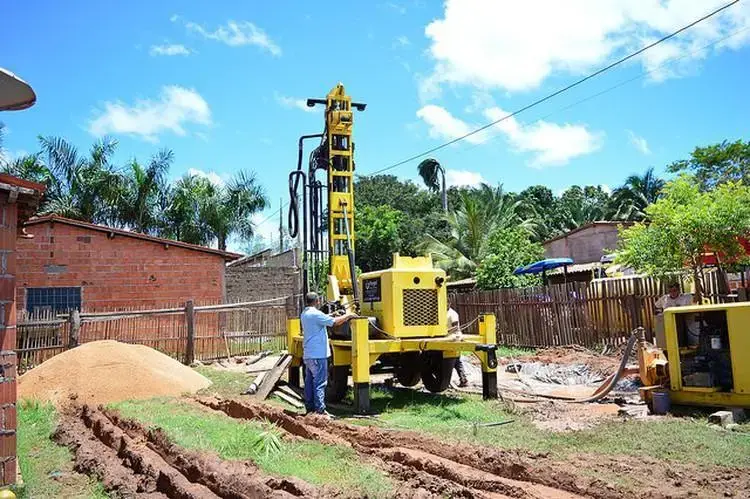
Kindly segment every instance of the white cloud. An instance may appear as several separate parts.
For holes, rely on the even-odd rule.
[[[232,47],[251,45],[256,46],[267,51],[275,56],[280,56],[282,52],[281,48],[260,28],[254,24],[248,21],[228,21],[226,25],[219,26],[216,30],[212,31],[197,23],[193,22],[186,22],[185,26],[188,30],[198,34],[207,39],[218,41]]]
[[[646,139],[636,134],[631,130],[627,130],[628,137],[631,145],[637,150],[641,153],[645,155],[650,155],[651,153],[648,143]]]
[[[423,120],[429,127],[429,135],[433,138],[443,140],[451,140],[465,135],[471,131],[474,127],[460,119],[455,117],[448,111],[444,108],[436,105],[427,105],[417,111],[417,117]],[[486,133],[481,132],[465,138],[466,141],[474,144],[478,144],[486,141],[488,137]]]
[[[306,99],[300,98],[291,97],[282,95],[277,92],[274,92],[274,99],[283,107],[290,109],[298,109],[307,112],[316,112],[317,110],[306,105]]]
[[[224,178],[220,175],[213,171],[205,171],[200,169],[194,168],[189,168],[187,173],[190,175],[206,178],[208,180],[214,185],[220,187],[224,186],[225,182]]]
[[[168,131],[183,137],[187,132],[185,128],[186,124],[194,124],[206,126],[211,125],[211,111],[205,99],[195,90],[177,86],[164,86],[161,90],[160,96],[156,99],[139,99],[132,105],[128,105],[120,101],[110,102],[105,102],[103,110],[95,111],[96,117],[88,123],[88,132],[97,137],[109,134],[128,134],[138,136],[150,142],[156,142],[160,134]]]
[[[425,33],[430,42],[429,52],[434,62],[433,70],[422,82],[422,95],[431,96],[444,84],[463,84],[483,89],[503,89],[509,91],[524,91],[538,88],[551,74],[564,73],[580,75],[662,36],[706,14],[720,3],[689,0],[569,0],[529,0],[521,2],[486,0],[446,0],[443,18],[432,21],[426,28]],[[674,39],[647,51],[640,61],[646,70],[651,70],[676,55],[688,54],[723,36],[729,35],[750,23],[750,2],[741,2],[692,28]],[[750,32],[745,32],[710,50],[737,49],[749,43]],[[657,71],[649,77],[659,80],[684,74],[682,69]],[[706,51],[686,56],[686,63],[690,64],[706,56]]]
[[[604,192],[609,195],[610,194],[612,193],[612,189],[609,185],[605,184],[600,184],[599,186],[602,190]]]
[[[590,131],[583,125],[565,124],[561,125],[540,120],[531,125],[525,126],[521,124],[514,118],[509,118],[490,128],[467,138],[468,142],[476,144],[484,142],[493,135],[502,135],[517,152],[525,152],[534,154],[529,165],[536,168],[566,164],[572,159],[595,151],[600,147],[601,135]],[[434,105],[426,105],[416,113],[429,127],[429,133],[431,137],[443,140],[450,140],[464,135],[476,127],[454,116],[444,108]],[[484,110],[484,116],[491,121],[498,120],[509,114],[496,106]]]
[[[388,2],[384,4],[384,8],[385,7],[401,15],[402,15],[406,14],[407,10],[405,6],[400,5],[394,2]]]
[[[179,55],[186,56],[191,54],[192,52],[190,49],[181,44],[167,44],[163,45],[153,45],[150,47],[149,54],[152,56],[175,56]]]
[[[400,35],[394,39],[393,46],[395,48],[401,48],[406,47],[410,45],[410,41],[409,38],[404,35]]]
[[[446,169],[446,184],[449,186],[476,186],[482,183],[487,183],[480,173],[466,170],[458,170]]]

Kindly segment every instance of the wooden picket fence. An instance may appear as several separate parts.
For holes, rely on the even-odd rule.
[[[572,283],[516,289],[504,289],[455,294],[455,303],[462,322],[468,323],[482,313],[492,313],[496,315],[498,342],[502,344],[532,347],[575,345],[594,347],[605,345],[617,345],[626,341],[631,331],[638,326],[645,327],[648,339],[653,339],[656,325],[654,302],[667,292],[667,283],[654,278],[635,276],[622,278],[600,279],[587,283]],[[713,304],[736,300],[736,296],[729,294],[721,274],[716,272],[707,275],[707,289],[705,298]],[[686,292],[692,292],[689,281],[681,284]],[[469,331],[476,332],[476,324],[472,324]]]
[[[196,360],[204,361],[233,356],[248,355],[266,349],[286,349],[286,318],[296,314],[296,302],[292,299],[282,298],[272,301],[202,305],[198,306],[189,301],[183,305],[157,309],[136,310],[88,311],[57,315],[47,311],[31,315],[19,310],[17,325],[17,351],[19,371],[27,370],[68,349],[83,343],[100,340],[112,340],[148,346],[189,364]]]

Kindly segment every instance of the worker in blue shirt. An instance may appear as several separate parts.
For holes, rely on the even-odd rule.
[[[305,308],[300,317],[303,335],[303,360],[305,368],[304,390],[306,411],[308,414],[313,412],[330,417],[325,408],[325,392],[327,381],[329,349],[327,328],[340,325],[355,317],[357,314],[349,313],[335,317],[325,314],[319,310],[320,300],[316,293],[310,292],[305,297]]]

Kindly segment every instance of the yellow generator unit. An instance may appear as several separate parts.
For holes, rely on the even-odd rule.
[[[741,407],[750,408],[750,346],[750,303],[733,303],[729,304],[703,305],[669,308],[664,311],[664,336],[656,340],[667,352],[670,400],[679,405],[697,405],[717,407]]]
[[[388,336],[396,338],[435,337],[447,335],[447,306],[446,276],[443,270],[434,268],[431,257],[404,257],[396,253],[393,257],[393,266],[388,269],[362,274],[359,279],[361,301],[360,314],[376,318],[376,328]]]

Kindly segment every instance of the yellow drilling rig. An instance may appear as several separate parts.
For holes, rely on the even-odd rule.
[[[347,324],[329,330],[331,352],[326,399],[336,403],[345,397],[350,373],[353,379],[355,410],[360,413],[369,412],[370,374],[376,372],[392,372],[400,384],[413,387],[421,380],[426,388],[433,392],[441,392],[448,388],[456,358],[463,352],[473,352],[481,361],[484,398],[497,397],[495,316],[479,315],[477,335],[449,336],[447,320],[448,303],[445,272],[433,266],[431,256],[406,257],[394,253],[392,268],[356,275],[355,264],[354,127],[354,111],[364,112],[366,104],[353,102],[340,82],[322,99],[307,99],[307,106],[325,105],[323,134],[304,135],[299,139],[297,168],[289,174],[290,205],[288,222],[291,237],[301,236],[303,293],[326,288],[325,312],[334,313],[345,310],[357,312],[358,317]],[[290,384],[299,385],[303,353],[300,319],[289,319],[288,324],[288,349],[293,358],[289,373]],[[310,152],[307,171],[303,169],[304,142],[315,139],[321,142]],[[316,178],[319,170],[325,172],[325,181]]]

